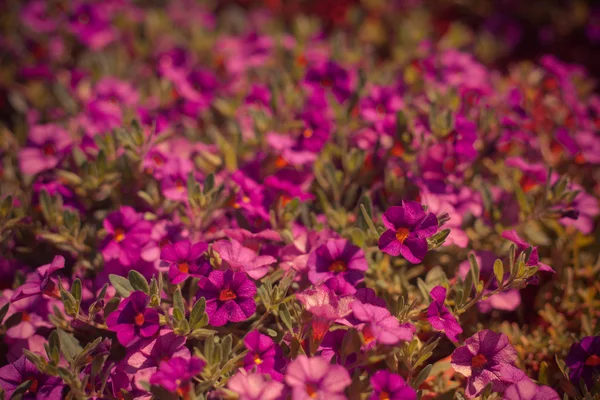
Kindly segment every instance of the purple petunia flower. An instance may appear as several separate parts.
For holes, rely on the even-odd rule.
[[[207,278],[201,278],[198,284],[199,288],[197,296],[206,298],[206,312],[209,317],[209,323],[213,326],[224,326],[228,321],[235,322],[240,322],[250,317],[256,310],[256,304],[253,298],[256,292],[256,286],[248,277],[245,272],[235,272],[231,270],[223,271],[216,270],[211,272]]]
[[[285,377],[285,381],[292,389],[292,400],[309,400],[313,399],[328,400],[342,400],[347,398],[343,393],[345,388],[351,384],[351,379],[348,372],[344,367],[336,365],[330,365],[327,360],[321,357],[308,357],[304,355],[299,355],[295,360],[290,363],[287,369]]]
[[[427,315],[427,319],[434,329],[445,332],[446,336],[453,342],[458,342],[457,335],[463,332],[463,331],[456,318],[448,309],[444,304],[447,291],[443,286],[436,286],[431,290],[430,294],[433,299],[428,308]]]
[[[168,244],[163,247],[161,251],[161,259],[165,261],[169,264],[168,276],[173,284],[178,284],[184,281],[190,276],[197,277],[205,276],[211,269],[210,263],[205,259],[200,259],[200,256],[208,249],[208,244],[204,242],[199,242],[192,245],[190,241],[185,240],[172,244]]]
[[[257,331],[251,331],[244,339],[245,346],[248,352],[244,359],[244,369],[249,370],[255,367],[257,372],[271,376],[271,378],[279,382],[284,378],[281,372],[284,366],[284,362],[280,347],[268,336],[261,334]]]
[[[503,400],[560,400],[561,398],[554,389],[547,386],[538,386],[530,378],[525,378],[508,387],[504,393]]]
[[[11,303],[28,297],[44,294],[51,297],[60,298],[58,288],[55,283],[51,278],[54,273],[60,269],[64,268],[65,259],[61,256],[55,256],[52,263],[44,265],[39,267],[36,272],[31,274],[25,283],[16,289],[11,298]]]
[[[101,251],[105,260],[117,259],[123,265],[127,266],[136,262],[140,257],[142,245],[145,245],[150,237],[152,227],[151,223],[147,221],[131,207],[127,206],[123,206],[117,211],[110,213],[103,223],[103,225],[108,234],[103,243]]]
[[[223,240],[213,243],[213,249],[219,253],[225,267],[229,268],[234,271],[244,271],[254,279],[259,279],[266,275],[270,265],[277,261],[274,257],[266,255],[260,256],[254,251],[244,246],[236,240],[233,239],[229,240]]]
[[[521,238],[519,236],[515,230],[511,230],[509,231],[505,231],[502,233],[502,237],[511,241],[516,244],[517,248],[517,256],[522,252],[526,250],[532,246],[525,241]],[[541,271],[550,272],[554,273],[554,270],[549,266],[540,262],[538,253],[537,246],[533,246],[533,250],[527,263],[527,266],[533,266],[531,267],[539,266]]]
[[[171,392],[174,392],[183,398],[187,398],[186,394],[193,390],[192,378],[200,373],[205,366],[205,362],[197,357],[193,357],[186,359],[180,357],[176,357],[166,361],[161,362],[158,371],[153,374],[150,380],[150,384],[162,387]]]
[[[566,364],[569,368],[569,376],[571,380],[575,385],[579,384],[580,379],[583,379],[588,388],[592,387],[594,383],[600,375],[600,336],[589,336],[583,338],[580,342],[574,343],[571,347],[565,361]]]
[[[319,284],[336,275],[341,275],[348,282],[355,285],[364,279],[364,274],[368,267],[364,252],[361,248],[353,245],[347,240],[343,239],[331,239],[324,244],[316,248],[309,256],[307,265],[309,269],[308,276],[310,281],[314,284]]]
[[[365,304],[359,301],[354,301],[351,305],[354,317],[361,322],[357,328],[361,331],[363,338],[364,344],[368,349],[377,343],[387,345],[393,345],[401,341],[408,341],[412,340],[416,329],[412,324],[406,323],[401,325],[396,317],[392,316],[387,308],[375,306],[371,304]]]
[[[56,167],[67,154],[72,143],[72,140],[68,132],[60,126],[53,124],[46,124],[44,125],[36,125],[31,128],[28,135],[28,146],[20,150],[18,157],[20,169],[24,174],[31,175],[35,175],[39,173]]]
[[[373,392],[369,398],[369,400],[380,400],[384,399],[389,400],[417,400],[417,395],[414,389],[410,387],[400,375],[394,374],[386,370],[382,370],[375,373],[370,379],[373,390]]]
[[[59,377],[51,377],[40,372],[35,365],[28,360],[23,354],[19,359],[12,363],[0,368],[0,387],[5,391],[6,399],[10,398],[17,387],[27,381],[31,382],[23,398],[23,399],[50,400],[59,400],[63,398],[62,393],[64,385]]]
[[[122,301],[117,310],[109,315],[106,322],[110,330],[116,332],[118,341],[124,346],[128,346],[139,339],[139,337],[146,338],[150,337],[157,333],[159,329],[159,314],[155,309],[147,308],[150,299],[148,295],[140,291],[133,291],[130,296]]]
[[[138,388],[141,388],[140,382],[144,381],[149,382],[151,376],[155,373],[159,366],[160,362],[176,357],[187,359],[191,356],[189,349],[185,346],[186,338],[183,336],[178,336],[174,332],[167,330],[162,330],[157,338],[142,340],[135,345],[128,348],[128,354],[126,357],[126,362],[125,373],[134,374],[134,382]]]
[[[516,350],[509,342],[508,337],[501,333],[496,333],[487,329],[478,332],[465,341],[465,345],[458,348],[454,351],[451,357],[452,368],[468,378],[465,392],[468,398],[473,398],[479,395],[486,386],[491,382],[494,391],[502,392],[512,383],[517,382],[525,377],[524,373],[514,366],[517,356]]]
[[[438,226],[438,221],[436,217],[433,213],[426,213],[418,202],[408,201],[410,202],[403,202],[403,206],[392,206],[384,213],[382,219],[384,224],[387,229],[379,238],[379,249],[388,254],[395,256],[401,255],[413,264],[420,263],[426,255],[428,246],[426,239],[436,233]]]
[[[228,389],[239,395],[239,400],[279,400],[283,398],[284,391],[285,387],[281,382],[270,380],[264,374],[256,373],[247,374],[245,370],[239,370],[234,376],[229,379],[228,384]]]

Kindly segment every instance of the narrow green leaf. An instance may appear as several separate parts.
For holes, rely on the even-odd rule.
[[[418,389],[421,384],[427,379],[432,369],[433,365],[429,364],[421,370],[417,376],[411,384],[413,388]]]
[[[180,288],[177,288],[173,295],[173,305],[174,309],[176,309],[180,310],[183,315],[185,315],[185,305],[183,297]]]
[[[502,287],[504,275],[504,269],[502,261],[500,259],[496,259],[493,265],[494,276],[495,276],[499,288]]]
[[[479,264],[477,261],[477,257],[476,259],[475,254],[471,253],[470,255],[469,253],[469,265],[471,268],[471,272],[473,275],[473,283],[477,284],[479,281]]]

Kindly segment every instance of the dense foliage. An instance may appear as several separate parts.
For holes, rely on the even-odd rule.
[[[500,68],[520,41],[518,23],[484,23],[485,33],[453,20],[440,31],[436,11],[419,2],[316,2],[307,10],[269,1],[266,7],[182,0],[167,2],[29,0],[2,5],[0,45],[0,261],[0,386],[6,399],[365,399],[469,398],[520,399],[598,398],[600,391],[600,251],[598,223],[600,187],[600,98],[586,69],[549,55]],[[588,20],[566,18],[598,40],[596,14],[587,12]]]

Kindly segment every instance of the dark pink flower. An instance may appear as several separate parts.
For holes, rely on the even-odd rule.
[[[59,298],[58,288],[55,283],[51,278],[52,275],[64,267],[65,258],[61,256],[55,256],[52,263],[41,266],[33,273],[29,277],[25,283],[16,289],[11,298],[11,303],[29,297],[44,294],[52,297]]]
[[[332,239],[315,249],[309,256],[307,264],[309,269],[308,276],[310,280],[313,284],[319,284],[332,277],[340,275],[348,282],[355,285],[364,279],[364,274],[368,267],[364,252],[361,248],[353,245],[347,240],[343,239]]]
[[[579,342],[577,342],[572,345],[565,359],[565,363],[569,368],[569,376],[571,380],[575,385],[579,384],[580,379],[583,379],[588,388],[591,388],[600,375],[600,336],[589,336],[584,338]]]
[[[150,384],[162,387],[171,392],[174,392],[185,399],[187,394],[193,389],[192,378],[200,373],[204,367],[206,363],[197,357],[193,357],[186,359],[179,357],[175,357],[161,362],[158,371],[153,374],[150,380]]]
[[[130,296],[122,301],[117,310],[112,312],[108,317],[106,322],[110,330],[116,332],[118,341],[124,346],[129,346],[140,338],[147,338],[156,334],[159,329],[159,313],[154,309],[147,307],[150,299],[144,292],[138,291],[133,291]]]
[[[254,300],[254,296],[256,292],[256,286],[248,277],[245,272],[235,272],[231,270],[223,271],[216,270],[211,272],[207,278],[201,278],[198,284],[199,288],[197,296],[206,298],[206,312],[209,317],[209,323],[213,326],[224,326],[228,321],[235,322],[240,322],[250,317],[256,310],[256,304]]]
[[[63,399],[62,392],[65,386],[60,378],[46,375],[40,372],[34,364],[32,363],[23,355],[16,362],[3,366],[0,370],[0,386],[4,391],[7,399],[11,397],[16,388],[22,384],[28,381],[30,382],[29,387],[26,391],[22,399],[38,399],[59,400]]]
[[[248,352],[244,359],[244,368],[249,371],[255,368],[257,372],[271,376],[271,378],[279,382],[284,378],[281,372],[284,366],[284,361],[280,347],[268,336],[261,334],[257,331],[252,331],[245,336],[244,343]]]
[[[387,209],[382,218],[384,224],[387,229],[379,238],[379,249],[388,254],[395,256],[401,255],[413,264],[420,263],[426,255],[428,246],[426,239],[434,234],[438,228],[438,221],[436,217],[433,213],[426,213],[418,202],[408,201],[410,202],[403,202],[403,206],[394,206]]]
[[[22,172],[28,175],[34,175],[39,173],[56,167],[67,154],[72,143],[72,139],[66,130],[59,126],[54,124],[48,124],[44,125],[36,125],[31,128],[28,135],[28,146],[19,151],[19,165]]]
[[[105,260],[117,259],[121,264],[126,266],[135,263],[140,257],[142,245],[145,245],[150,237],[152,226],[150,222],[144,220],[142,215],[137,213],[132,207],[124,206],[117,211],[110,213],[103,223],[104,227],[108,234],[103,243],[101,249],[102,254]]]
[[[373,389],[373,392],[369,398],[369,400],[380,400],[384,399],[389,400],[416,400],[417,396],[416,391],[408,385],[404,379],[400,375],[394,374],[386,370],[380,370],[371,377],[371,385]]]
[[[354,317],[360,322],[357,327],[362,333],[364,344],[366,348],[372,347],[377,343],[385,345],[394,345],[401,341],[408,341],[412,340],[416,329],[412,324],[406,323],[401,325],[396,317],[392,316],[387,308],[375,306],[371,304],[364,304],[359,301],[354,301],[351,306]]]
[[[436,286],[431,290],[430,294],[433,300],[428,307],[427,318],[434,329],[444,332],[449,339],[454,342],[458,342],[457,335],[463,332],[463,331],[456,318],[448,309],[444,304],[447,290],[441,286]]]
[[[517,354],[506,335],[485,329],[475,334],[465,341],[465,345],[456,349],[451,356],[451,362],[454,370],[467,377],[467,384],[465,392],[468,398],[473,398],[479,395],[488,384],[492,383],[494,391],[502,392],[511,384],[517,382],[525,377],[524,373],[514,366],[517,359]]]
[[[178,284],[184,281],[189,277],[200,277],[204,276],[212,269],[207,259],[200,257],[208,248],[208,244],[204,242],[199,242],[192,245],[190,241],[186,240],[172,244],[167,244],[162,248],[160,258],[169,265],[169,269],[168,274],[169,278],[173,284]]]

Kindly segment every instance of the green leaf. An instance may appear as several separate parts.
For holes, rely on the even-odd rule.
[[[206,301],[204,297],[200,297],[196,302],[193,307],[191,311],[189,320],[189,324],[192,330],[196,329],[198,324],[202,318],[205,313]]]
[[[77,340],[74,336],[66,332],[59,328],[57,331],[60,343],[61,350],[66,359],[70,362],[74,360],[77,355],[82,351],[82,348]]]
[[[183,297],[180,288],[177,288],[173,295],[173,305],[174,309],[178,309],[184,316],[185,314],[185,305]]]
[[[500,259],[496,259],[493,265],[493,267],[494,275],[498,284],[498,287],[501,288],[503,283],[504,273],[504,267],[502,262]]]
[[[473,281],[476,285],[479,281],[480,277],[480,269],[476,258],[474,254],[472,253],[468,256],[470,267],[470,271],[473,276]]]
[[[73,283],[71,289],[71,293],[73,296],[77,301],[77,303],[81,303],[82,293],[82,285],[81,280],[78,278],[73,281]]]
[[[430,373],[433,366],[432,364],[429,364],[421,370],[417,376],[411,384],[413,388],[417,389],[428,377]]]
[[[138,290],[143,292],[147,294],[149,293],[149,286],[147,281],[142,274],[137,271],[133,270],[130,270],[128,275],[129,281],[129,282],[134,290]]]
[[[360,209],[363,217],[370,230],[374,237],[379,237],[379,234],[364,204],[360,204]]]
[[[214,174],[213,173],[209,173],[211,174],[207,175],[204,181],[203,193],[206,195],[207,194],[213,190],[215,182]]]
[[[117,292],[120,296],[125,298],[129,296],[134,289],[128,279],[118,275],[110,274],[109,279],[111,283]]]

